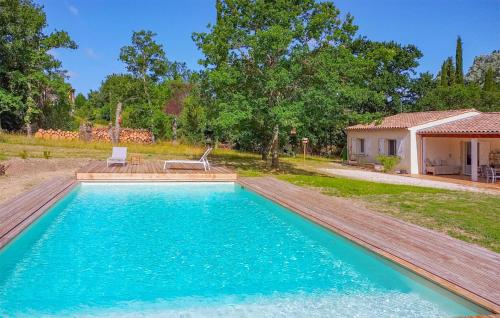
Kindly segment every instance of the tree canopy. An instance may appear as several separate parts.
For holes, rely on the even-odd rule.
[[[35,121],[38,125],[42,125],[49,119],[55,125],[64,125],[68,118],[60,118],[62,114],[68,114],[68,112],[60,111],[70,107],[71,86],[65,83],[65,73],[62,69],[61,62],[50,53],[52,49],[63,48],[74,49],[78,46],[65,31],[57,31],[47,34],[43,31],[47,25],[46,16],[41,7],[30,0],[1,0],[0,5],[0,130],[3,119],[8,118],[9,129],[19,129],[21,124],[25,125],[27,132],[31,133],[31,126]]]
[[[107,75],[98,89],[85,95],[80,93],[73,99],[73,92],[60,62],[50,53],[57,48],[75,49],[76,44],[65,31],[45,32],[47,21],[42,7],[29,0],[0,0],[0,128],[30,132],[32,127],[73,129],[78,123],[90,121],[99,125],[106,125],[115,120],[117,104],[122,105],[123,127],[150,129],[156,138],[180,140],[191,143],[224,142],[236,148],[259,152],[264,160],[271,156],[271,166],[278,167],[280,153],[295,153],[302,137],[309,137],[309,148],[317,154],[338,153],[345,143],[344,127],[352,124],[372,121],[383,116],[401,112],[469,108],[473,107],[483,111],[500,111],[499,53],[478,57],[464,79],[461,36],[457,37],[455,56],[446,58],[436,76],[429,72],[416,74],[422,52],[414,45],[369,40],[360,33],[351,15],[341,13],[331,1],[253,0],[216,0],[216,20],[205,32],[193,33],[192,38],[202,53],[201,70],[193,73],[183,62],[169,61],[163,45],[156,40],[156,33],[148,30],[135,31],[117,54],[125,69],[123,73]]]

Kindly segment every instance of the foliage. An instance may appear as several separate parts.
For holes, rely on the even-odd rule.
[[[390,156],[380,155],[376,158],[383,166],[383,171],[387,173],[388,172],[392,172],[396,166],[400,161],[401,160],[399,156]]]
[[[68,96],[71,87],[64,82],[64,72],[61,68],[61,62],[57,60],[50,54],[51,50],[59,48],[69,48],[74,50],[77,46],[65,31],[56,31],[49,34],[43,33],[47,25],[46,16],[41,7],[30,0],[5,0],[0,2],[0,59],[1,63],[0,72],[0,114],[2,121],[8,120],[7,126],[11,129],[19,129],[19,123],[23,122],[29,134],[33,123],[45,127],[52,124],[51,119],[59,120],[59,124],[69,119],[70,102]]]
[[[494,73],[492,68],[491,67],[486,71],[484,80],[483,89],[485,91],[493,91],[497,88],[496,87],[494,80]]]
[[[484,70],[484,78],[477,79],[476,75],[480,69],[479,65],[484,68],[482,61],[487,60],[493,64],[495,59],[493,53],[492,57],[480,57],[476,58],[474,64],[467,74],[468,82],[464,83],[463,79],[462,64],[462,42],[460,37],[458,37],[456,51],[455,66],[451,57],[446,59],[443,63],[439,76],[439,81],[436,80],[433,86],[431,76],[427,75],[426,80],[419,83],[421,85],[415,90],[420,90],[420,94],[415,99],[413,109],[418,111],[441,110],[455,109],[474,108],[480,111],[490,112],[500,111],[500,84],[495,82],[493,69]],[[483,84],[483,89],[481,89],[481,84]],[[474,77],[474,81],[470,80]]]
[[[23,159],[27,159],[29,156],[28,152],[25,150],[21,150],[23,151],[19,152],[19,157]]]
[[[462,49],[462,41],[460,36],[457,37],[456,47],[455,64],[456,62],[455,71],[455,82],[458,84],[464,84],[463,64]]]
[[[200,78],[201,88],[200,95],[207,110],[208,124],[213,127],[217,138],[235,144],[238,148],[260,152],[263,158],[272,153],[272,165],[276,167],[279,151],[288,143],[297,144],[287,134],[294,127],[299,136],[309,136],[316,152],[344,142],[343,128],[354,121],[358,114],[373,113],[394,113],[405,109],[405,91],[409,89],[414,67],[419,66],[417,61],[423,54],[413,45],[403,46],[394,42],[374,42],[361,37],[353,39],[357,28],[353,23],[353,18],[348,14],[342,19],[339,10],[330,2],[301,1],[293,3],[289,1],[257,2],[241,1],[217,1],[217,20],[208,33],[194,33],[193,38],[206,57],[201,61],[205,69]]]
[[[458,109],[475,108],[481,111],[500,111],[500,91],[483,91],[479,85],[475,84],[468,84],[466,85],[456,85],[445,87],[438,87],[424,96],[418,102],[415,109],[422,111]]]
[[[494,73],[494,80],[496,83],[500,83],[500,51],[496,50],[489,54],[478,56],[474,58],[474,61],[467,73],[465,79],[468,82],[483,84],[485,78],[485,74],[489,68],[493,69]]]

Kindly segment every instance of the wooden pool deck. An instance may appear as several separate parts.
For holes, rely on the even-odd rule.
[[[411,224],[402,221],[392,217],[371,211],[345,199],[331,197],[310,189],[300,187],[269,177],[240,178],[238,182],[243,186],[252,190],[361,245],[376,253],[393,261],[484,307],[496,313],[500,313],[500,254],[488,250],[450,237],[446,235]]]
[[[208,171],[201,169],[186,169],[189,168],[180,166],[181,169],[171,169],[163,170],[163,161],[153,160],[146,160],[137,165],[128,163],[126,166],[118,165],[106,166],[106,162],[102,161],[93,161],[76,172],[76,176],[77,180],[108,180],[115,181],[119,180],[152,181],[236,181],[237,175],[234,171],[226,167],[214,166]]]
[[[0,249],[18,235],[22,231],[32,223],[56,202],[70,191],[77,183],[75,179],[70,177],[59,177],[41,183],[33,188],[29,191],[24,193],[19,196],[0,204]]]

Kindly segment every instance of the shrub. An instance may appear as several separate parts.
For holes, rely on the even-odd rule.
[[[381,155],[377,157],[377,160],[382,164],[384,168],[383,171],[386,172],[392,172],[395,167],[400,161],[400,157],[396,156],[387,156]]]
[[[43,157],[46,159],[50,159],[51,157],[51,152],[49,151],[43,151]]]
[[[20,157],[23,159],[27,159],[28,157],[28,152],[26,150],[22,150],[19,154],[19,158]]]

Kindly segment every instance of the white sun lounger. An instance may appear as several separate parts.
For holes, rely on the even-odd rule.
[[[169,166],[171,167],[175,165],[184,165],[184,164],[197,166],[202,167],[205,171],[210,170],[210,164],[207,158],[212,149],[210,146],[205,152],[202,157],[198,160],[166,160],[164,164],[164,172]]]
[[[111,157],[107,159],[107,167],[112,164],[117,164],[119,163],[123,165],[126,165],[127,152],[127,148],[125,147],[113,147],[112,151],[112,155]]]

